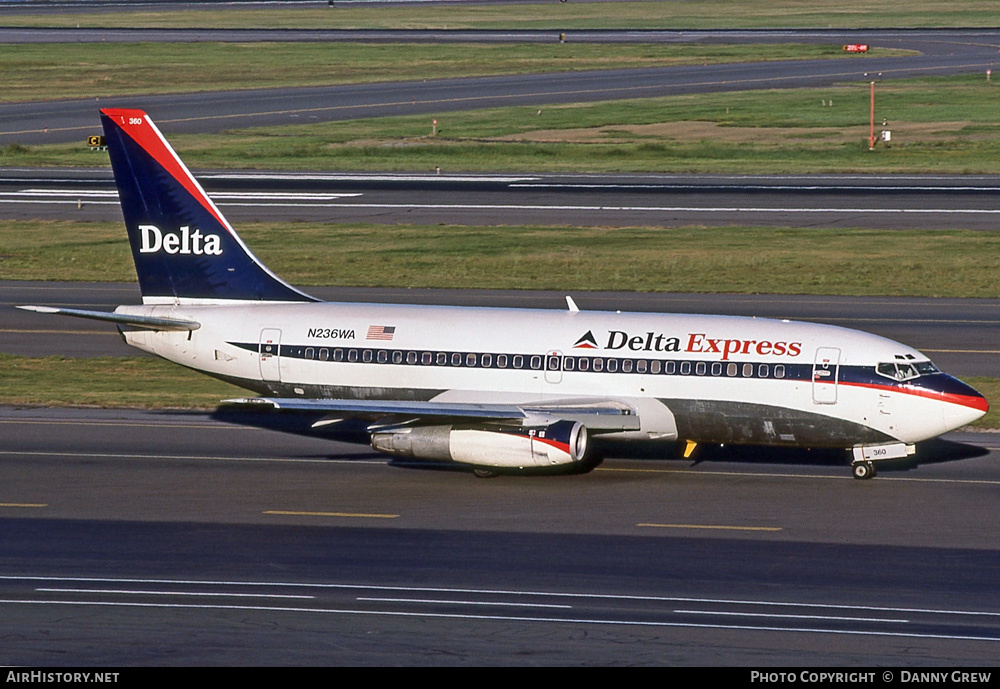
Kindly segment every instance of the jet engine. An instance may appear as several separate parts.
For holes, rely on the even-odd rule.
[[[545,426],[525,428],[517,427],[465,427],[453,425],[418,426],[404,426],[373,431],[370,442],[374,449],[392,455],[425,459],[451,461],[485,467],[507,468],[549,467],[573,464],[582,461],[587,452],[588,438],[587,430],[583,423],[563,420]]]

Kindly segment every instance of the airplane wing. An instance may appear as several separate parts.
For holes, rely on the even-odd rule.
[[[506,423],[516,423],[525,428],[546,426],[558,421],[569,421],[582,423],[592,432],[598,433],[640,429],[640,419],[634,407],[612,399],[590,400],[556,400],[524,404],[494,404],[451,402],[337,399],[260,398],[225,399],[224,404],[295,411],[322,412],[335,418],[321,420],[315,425],[320,425],[344,418],[360,418],[373,420],[369,430],[422,422],[466,421]]]

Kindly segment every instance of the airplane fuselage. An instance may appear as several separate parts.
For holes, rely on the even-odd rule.
[[[126,341],[136,347],[268,396],[449,402],[527,402],[560,399],[616,399],[640,409],[641,429],[604,434],[609,438],[829,447],[920,442],[972,421],[984,412],[985,401],[972,388],[938,371],[922,353],[892,340],[850,329],[802,322],[725,316],[333,303],[220,305],[167,305],[118,308],[118,313],[193,320],[203,325],[190,333],[126,329]]]

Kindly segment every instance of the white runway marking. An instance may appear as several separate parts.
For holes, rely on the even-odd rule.
[[[961,640],[1000,642],[1000,637],[989,632],[958,634],[894,630],[879,625],[908,625],[919,621],[897,617],[878,617],[879,613],[907,614],[912,617],[925,616],[924,623],[936,624],[937,617],[974,618],[997,617],[1000,611],[935,609],[798,602],[792,601],[605,594],[597,592],[565,592],[434,587],[418,587],[270,581],[191,580],[3,575],[0,580],[14,584],[21,582],[63,582],[75,584],[113,584],[115,589],[64,588],[37,588],[32,592],[45,592],[124,595],[228,596],[310,598],[314,606],[249,605],[172,602],[68,599],[50,600],[11,597],[0,599],[0,605],[77,606],[196,609],[426,618],[557,624],[611,625],[637,627],[723,629],[729,630]],[[457,613],[443,613],[432,609],[404,610],[389,608],[350,608],[330,595],[368,591],[433,594],[431,598],[399,597],[351,597],[351,602],[419,605],[467,605],[509,607],[583,608],[587,600],[596,602],[599,608],[570,617]],[[669,618],[677,614],[753,618],[762,620],[807,620],[811,623],[860,623],[857,628],[810,626],[794,627],[752,624],[699,623]],[[275,589],[280,587],[291,591],[314,590],[315,595],[252,592],[248,588]],[[177,587],[177,591],[128,588],[133,585]],[[675,609],[677,603],[696,604],[699,609]],[[231,588],[207,593],[205,587]],[[198,587],[200,591],[185,591],[183,587]],[[319,599],[322,592],[327,591],[328,601]],[[606,608],[613,601],[622,609]],[[572,605],[553,601],[579,601]],[[667,607],[658,610],[657,605],[667,603]],[[638,608],[626,607],[638,603]]]
[[[466,204],[337,202],[333,199],[357,197],[362,194],[339,194],[329,195],[297,194],[277,195],[270,201],[226,200],[241,198],[263,198],[260,194],[233,195],[212,194],[222,207],[300,208],[350,208],[384,210],[501,211],[568,211],[633,213],[766,214],[785,214],[896,215],[961,215],[984,216],[1000,215],[1000,209],[928,208],[924,209],[879,207],[847,208],[824,207],[806,208],[745,206],[645,206],[570,204]],[[118,201],[103,198],[90,192],[86,195],[65,193],[46,198],[26,198],[9,193],[0,193],[0,204],[53,204],[118,205]]]

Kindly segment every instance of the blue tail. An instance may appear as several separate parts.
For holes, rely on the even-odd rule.
[[[255,257],[204,191],[144,111],[132,109],[106,109],[101,111],[101,118],[144,303],[171,303],[177,301],[222,300],[299,302],[316,300],[286,283],[269,270]]]

